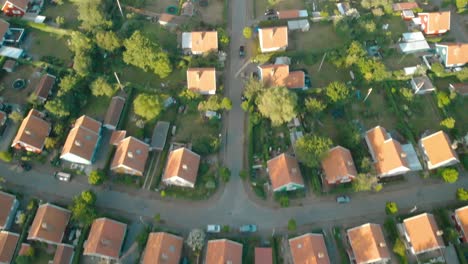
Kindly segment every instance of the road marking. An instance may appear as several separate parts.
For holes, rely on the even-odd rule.
[[[236,79],[240,73],[251,63],[249,59],[239,70],[235,75]]]

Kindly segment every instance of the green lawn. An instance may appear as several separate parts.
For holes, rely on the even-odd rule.
[[[207,122],[198,111],[189,111],[185,114],[179,114],[176,121],[177,131],[174,140],[178,142],[191,142],[195,138],[206,135],[212,135],[217,136],[219,132],[215,126],[210,126]]]
[[[103,120],[106,114],[108,108],[110,104],[111,99],[110,97],[102,96],[97,97],[95,96],[89,96],[88,99],[87,103],[84,109],[83,110],[83,114],[84,114],[99,120]]]
[[[384,59],[383,62],[388,69],[393,71],[396,70],[400,70],[404,68],[405,67],[410,67],[415,66],[422,63],[420,62],[422,62],[420,58],[412,54],[403,55],[398,53],[395,50],[395,54]]]
[[[65,19],[65,23],[62,27],[68,28],[77,29],[80,23],[77,18],[78,14],[76,7],[71,3],[67,1],[62,4],[63,5],[59,5],[47,4],[50,2],[46,2],[46,4],[43,10],[42,15],[43,15],[52,20],[55,22],[56,17],[60,16],[64,18]]]
[[[419,95],[415,96],[414,100],[415,100],[414,104],[408,105],[411,110],[412,115],[409,121],[415,131],[415,136],[418,137],[425,131],[429,129],[433,131],[436,131],[441,128],[439,124],[442,118],[441,117],[439,111],[434,103],[434,99],[432,94],[428,94],[426,95]]]
[[[344,69],[335,67],[334,65],[328,62],[325,57],[325,61],[322,66],[319,72],[320,62],[317,63],[311,66],[303,66],[307,67],[309,75],[311,76],[312,88],[318,88],[325,87],[331,82],[336,81],[340,81],[345,82],[351,80],[351,78],[348,71]]]
[[[310,30],[306,32],[294,32],[289,35],[290,42],[289,44],[291,49],[300,50],[307,50],[316,53],[321,50],[325,50],[339,47],[343,45],[342,39],[336,34],[333,24],[329,23],[325,24],[319,23],[310,23]]]
[[[262,16],[267,8],[272,7],[276,10],[298,9],[304,9],[305,7],[305,2],[302,0],[253,0],[254,2],[255,7],[256,17]],[[273,5],[269,4],[271,3],[276,3]]]
[[[50,33],[45,32],[37,30],[32,30],[29,32],[29,36],[32,40],[28,49],[28,53],[36,57],[40,60],[43,56],[50,56],[58,58],[63,62],[65,66],[71,63],[73,54],[68,48],[67,42],[65,37],[56,34]],[[52,47],[50,48],[43,48],[45,47]]]

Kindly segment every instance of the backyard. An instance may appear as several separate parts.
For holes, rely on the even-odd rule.
[[[57,34],[49,33],[37,30],[31,29],[28,33],[25,39],[23,44],[24,48],[29,52],[27,53],[35,59],[33,60],[42,60],[46,61],[45,57],[52,57],[58,59],[58,64],[57,62],[53,63],[58,66],[68,66],[71,64],[73,55],[68,48],[67,42],[65,37]],[[52,48],[43,48],[45,47],[54,47]]]
[[[336,33],[333,24],[329,23],[311,23],[309,31],[305,32],[296,31],[291,33],[289,37],[290,42],[288,48],[291,50],[307,50],[312,52],[317,53],[322,50],[326,50],[340,47],[344,44],[342,40]]]
[[[255,13],[255,17],[257,18],[263,16],[265,11],[268,8],[273,8],[277,10],[298,9],[304,9],[305,7],[305,2],[302,0],[254,0],[253,2]]]
[[[3,72],[1,76],[0,83],[2,89],[0,92],[1,95],[6,102],[13,104],[25,104],[28,97],[35,89],[34,85],[30,85],[28,82],[29,79],[35,71],[35,67],[28,65],[21,65],[16,67],[16,70],[12,73],[4,74]],[[13,88],[13,82],[18,79],[23,79],[27,82],[25,88],[17,89]]]

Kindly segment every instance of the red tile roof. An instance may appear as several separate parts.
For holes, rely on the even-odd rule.
[[[57,244],[61,243],[64,235],[65,230],[68,224],[71,214],[69,210],[59,207],[49,203],[39,205],[35,217],[32,223],[29,231],[28,240],[36,240],[41,241],[52,244]]]
[[[453,150],[451,141],[446,133],[442,131],[438,131],[421,139],[421,145],[428,160],[427,162],[429,169],[434,169],[440,166],[453,164],[459,162],[457,153]]]
[[[225,263],[234,264],[242,264],[242,251],[243,247],[240,243],[225,239],[219,239],[217,240],[212,240],[208,241],[205,260],[205,264],[227,264]]]
[[[4,1],[4,5],[8,3],[10,3],[14,5],[16,7],[24,11],[26,11],[30,0],[2,0]]]
[[[84,115],[77,119],[74,126],[70,131],[63,147],[61,155],[61,159],[65,154],[73,154],[86,160],[91,161],[100,136],[100,131],[101,123],[87,116]]]
[[[189,68],[187,71],[187,88],[192,91],[204,94],[210,93],[216,90],[216,72],[215,68]]]
[[[38,99],[45,101],[48,97],[50,92],[53,87],[54,83],[55,85],[56,77],[50,74],[46,74],[41,77],[41,78],[37,86],[36,85],[35,95],[36,95]]]
[[[409,10],[419,8],[419,6],[417,2],[405,2],[401,3],[395,3],[392,5],[393,9],[393,11],[398,11]]]
[[[296,88],[303,88],[305,85],[305,73],[302,71],[295,71],[289,72],[289,65],[283,64],[267,64],[265,65],[259,66],[261,73],[261,77],[265,85],[272,86],[282,86],[293,89]]]
[[[294,184],[304,185],[304,183],[299,166],[297,159],[284,153],[272,159],[267,162],[268,171],[273,190],[280,188],[290,183],[296,183]]]
[[[468,63],[468,43],[442,43],[439,45],[446,46],[447,46],[447,51],[446,66],[453,65],[463,65],[467,63]]]
[[[72,260],[72,258],[74,254],[74,248],[72,245],[64,244],[59,244],[57,247],[52,264],[70,264]]]
[[[7,224],[7,220],[10,214],[16,198],[14,195],[0,191],[0,227],[3,227]]]
[[[178,236],[173,235],[165,232],[159,232],[155,233],[150,233],[147,242],[144,254],[143,255],[141,264],[179,264],[181,258],[181,254],[183,245],[183,238]]]
[[[350,244],[357,264],[372,263],[379,261],[388,260],[390,259],[390,251],[387,245],[380,225],[368,223],[351,229],[350,228],[347,232]]]
[[[331,264],[325,243],[324,236],[321,234],[315,234],[309,233],[301,236],[289,239],[289,244],[293,261],[294,264]]]
[[[424,213],[419,215],[405,219],[403,222],[404,227],[407,233],[415,253],[418,254],[425,252],[435,250],[444,247],[444,243],[442,237],[439,233],[439,230],[434,217],[432,214]]]
[[[111,166],[111,170],[118,173],[129,174],[139,176],[143,176],[144,171],[149,152],[149,145],[140,140],[133,137],[127,137],[118,144]]]
[[[12,143],[12,147],[26,148],[31,149],[31,151],[39,152],[43,149],[45,140],[50,133],[51,125],[46,121],[42,119],[43,117],[42,113],[32,108],[28,114],[22,122],[18,131]]]
[[[85,242],[83,255],[99,256],[114,259],[119,259],[120,253],[126,233],[127,225],[108,218],[100,218],[93,221],[87,241]]]
[[[288,30],[286,26],[281,26],[283,27],[277,27],[263,28],[259,29],[259,38],[260,46],[262,50],[274,49],[286,47],[288,46]]]
[[[9,29],[10,24],[4,20],[2,19],[0,19],[0,40],[2,40]]]
[[[330,184],[339,183],[344,180],[349,181],[353,178],[357,176],[357,172],[351,155],[351,153],[348,149],[338,146],[331,149],[328,154],[326,158],[322,162],[322,167],[324,171],[326,181]]]
[[[437,35],[437,33],[442,32],[449,30],[450,30],[450,11],[446,11],[442,12],[420,13],[417,15],[421,17],[421,23],[425,25],[424,32],[428,34],[433,34],[434,31]]]
[[[120,142],[121,141],[126,137],[126,130],[114,130],[111,135],[111,137],[109,143],[109,144],[117,146]]]
[[[255,264],[273,264],[273,255],[272,248],[255,247]]]
[[[468,241],[468,206],[464,206],[455,210],[455,215],[459,226],[460,226],[462,233],[465,242]]]
[[[200,161],[200,156],[197,154],[186,148],[180,148],[170,152],[163,177],[163,180],[169,179],[176,176],[181,178],[191,183],[195,184],[197,178]]]
[[[10,263],[12,260],[19,238],[19,234],[8,232],[4,230],[0,231],[0,263]]]

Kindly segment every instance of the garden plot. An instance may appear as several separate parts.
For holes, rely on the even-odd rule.
[[[210,25],[218,25],[223,24],[224,20],[225,19],[227,20],[227,16],[226,18],[223,17],[226,15],[224,11],[225,0],[211,0],[209,1],[208,2],[208,6],[204,7],[202,7],[197,4],[195,4],[196,11],[197,9],[200,14],[203,22]]]
[[[159,13],[165,13],[167,7],[172,6],[179,7],[179,1],[177,0],[147,0],[146,2],[145,0],[145,5],[143,8],[143,9],[154,12]]]
[[[264,15],[265,10],[268,8],[273,8],[276,10],[298,9],[305,9],[305,2],[302,0],[254,0],[255,10],[255,15],[256,17],[260,17]]]
[[[306,32],[299,32],[299,31],[290,33],[289,36],[290,43],[289,50],[307,50],[316,53],[321,50],[325,50],[334,48],[338,48],[344,44],[340,37],[336,33],[334,28],[332,24],[328,24],[312,23],[311,21],[310,30]]]
[[[54,65],[61,66],[67,66],[71,64],[73,55],[71,51],[68,48],[67,42],[65,37],[41,31],[35,30],[31,30],[25,40],[23,44],[28,54],[36,60],[51,61]],[[53,48],[43,48],[45,47],[55,47]]]

